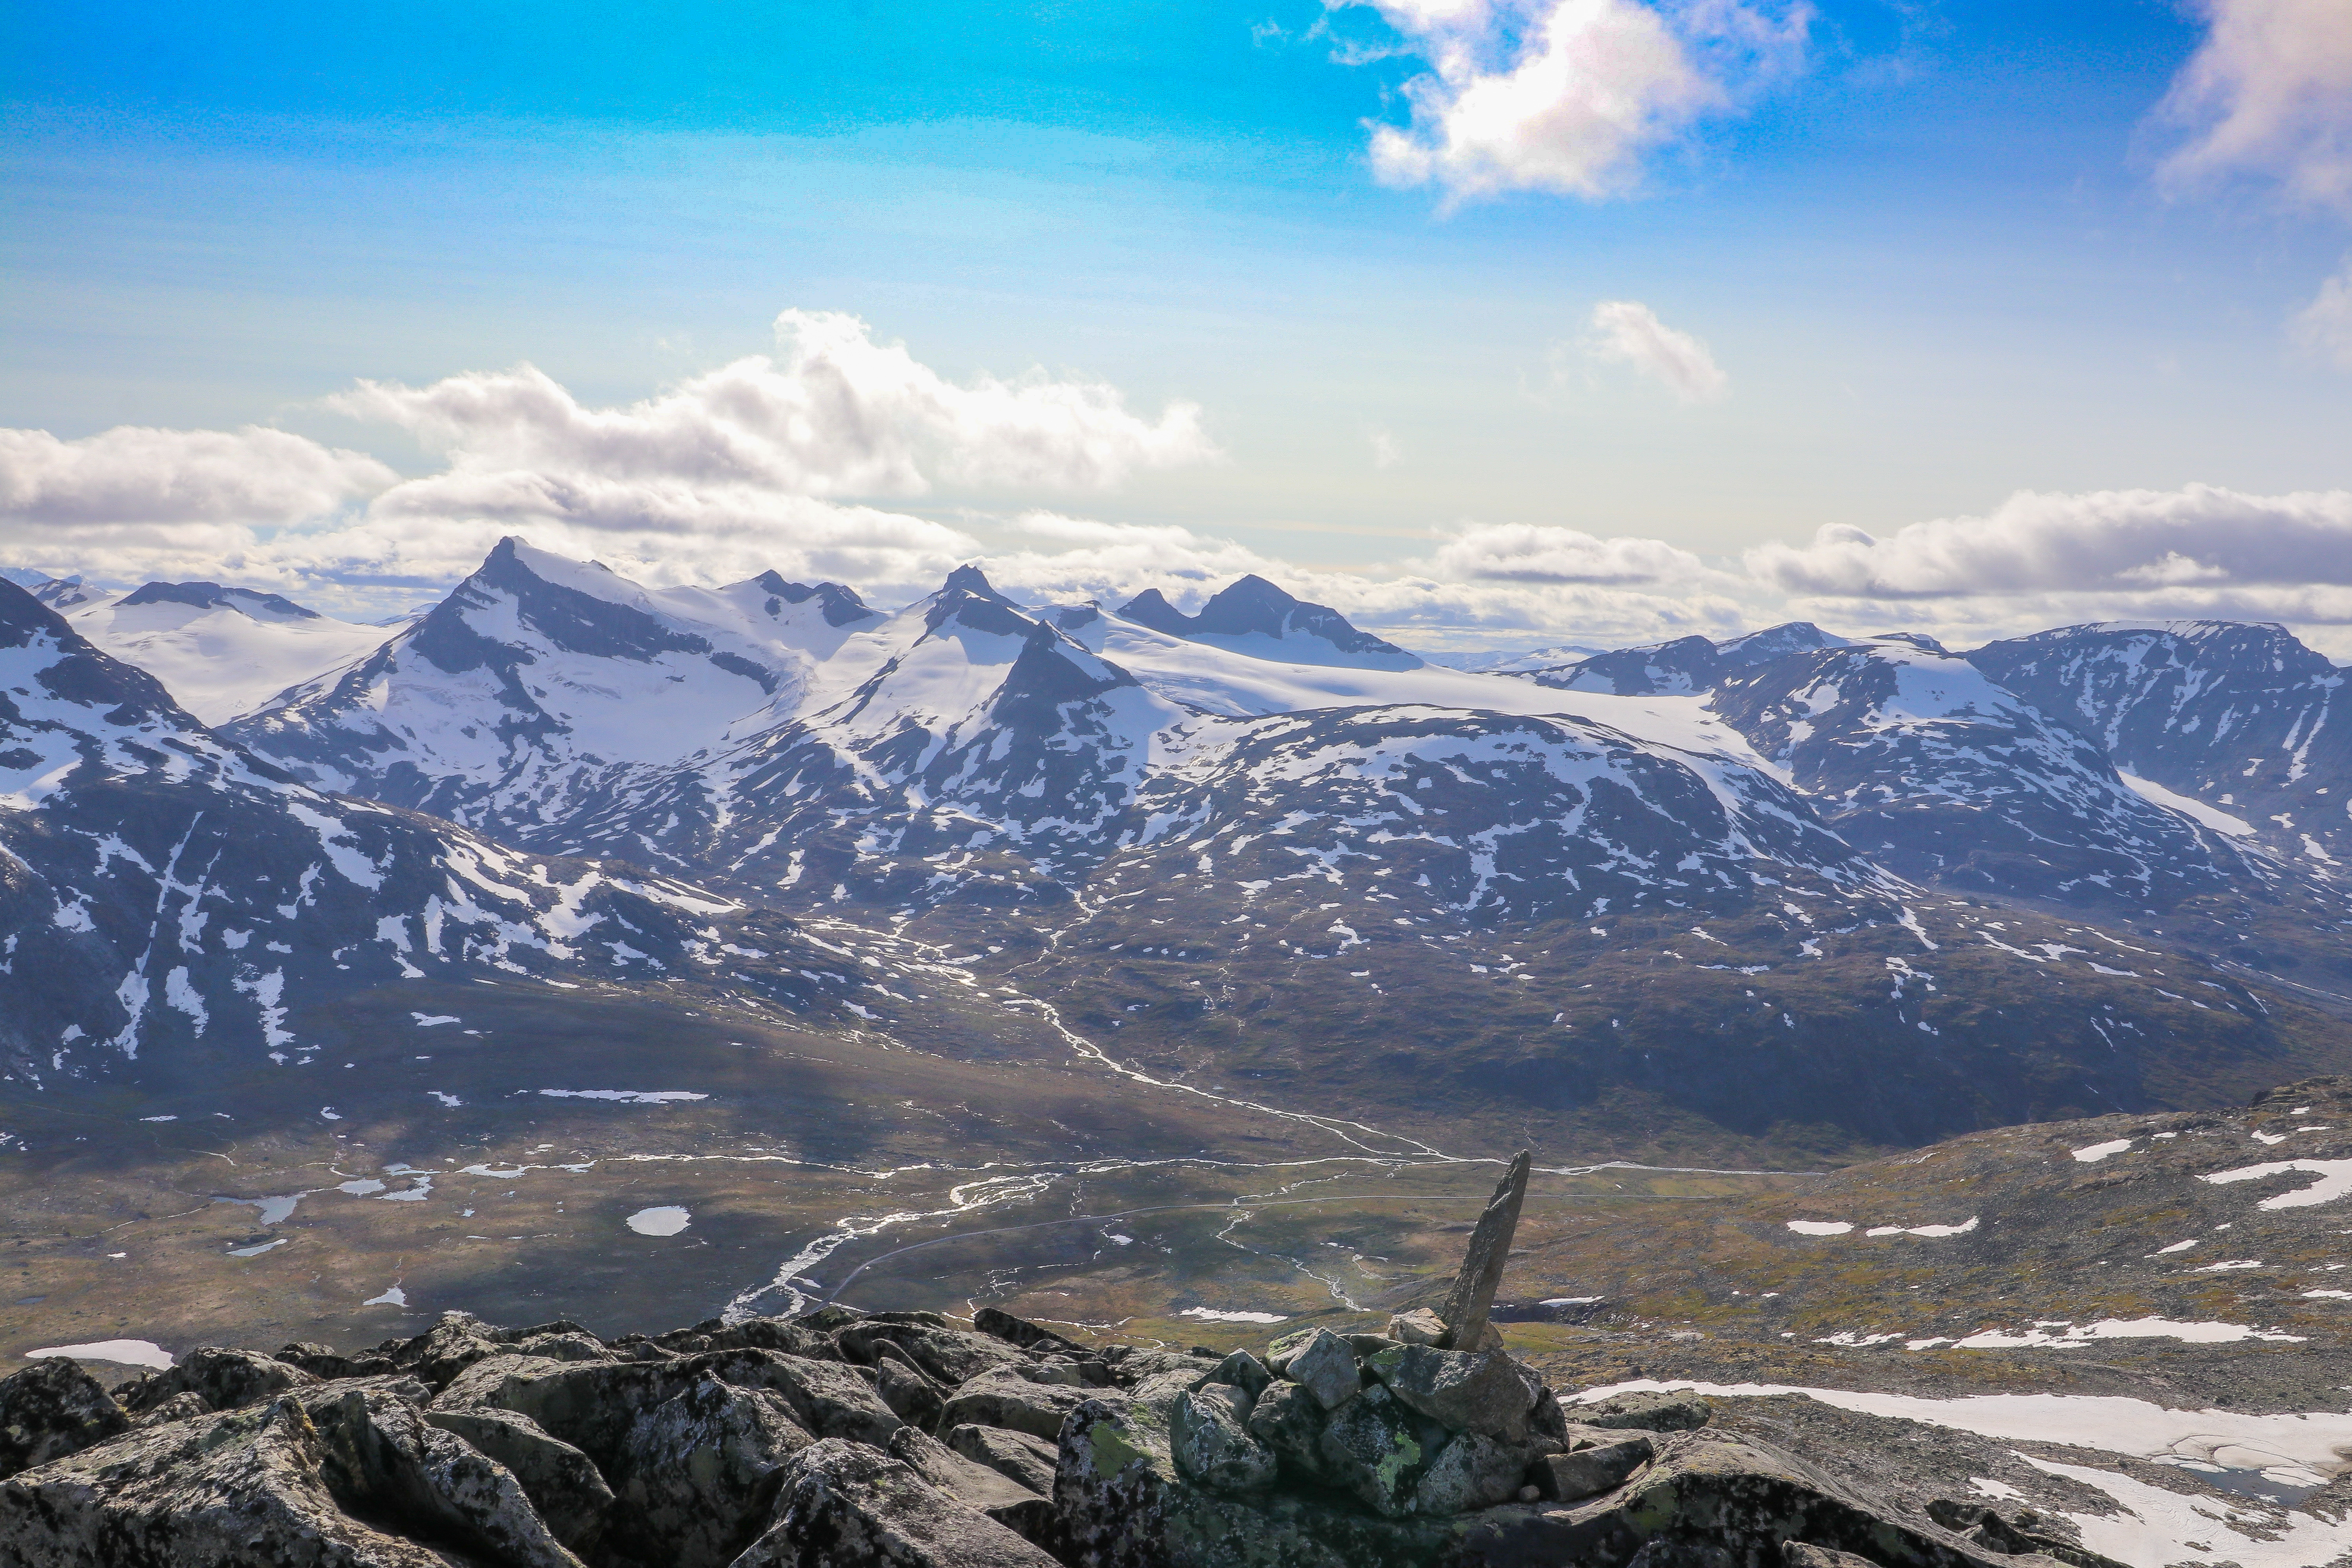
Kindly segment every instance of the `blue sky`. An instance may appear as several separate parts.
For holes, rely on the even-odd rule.
[[[1608,0],[1403,0],[1251,5],[24,5],[5,15],[0,558],[101,576],[236,575],[356,608],[415,599],[506,531],[658,575],[719,576],[757,561],[852,577],[886,600],[970,552],[1038,595],[1195,589],[1253,567],[1429,642],[1622,641],[1798,614],[1981,633],[2103,615],[2271,615],[2326,643],[2352,618],[2352,24],[2330,0],[2062,5]],[[846,313],[966,402],[899,432],[910,456],[886,475],[841,453],[716,476],[683,458],[608,473],[578,440],[517,437],[506,411],[352,399],[362,379],[422,389],[529,363],[566,391],[588,423],[757,354],[806,379],[772,326],[784,310]],[[1591,134],[1479,108],[1543,103],[1546,44],[1568,78],[1650,95],[1653,120],[1604,157]],[[987,461],[954,443],[1020,441],[1061,388],[1119,399],[1060,433],[1076,466]],[[1648,39],[1672,58],[1613,79],[1609,39]],[[520,506],[513,493],[595,485],[602,510]],[[662,405],[665,430],[717,415],[694,395]],[[1469,163],[1447,164],[1446,137],[1486,137]],[[2295,542],[2267,559],[2236,547],[2248,534]],[[257,425],[317,450],[236,438]]]

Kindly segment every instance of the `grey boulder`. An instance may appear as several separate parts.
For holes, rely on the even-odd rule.
[[[773,1524],[738,1559],[732,1568],[1057,1568],[1055,1560],[1013,1531],[926,1483],[910,1466],[864,1446],[829,1438],[803,1451],[785,1479]]]
[[[1452,1431],[1472,1431],[1513,1445],[1526,1442],[1534,1392],[1507,1352],[1462,1352],[1413,1344],[1381,1352],[1369,1359],[1369,1370],[1404,1405]]]
[[[1060,1384],[1032,1382],[1014,1367],[1001,1366],[974,1376],[958,1387],[947,1401],[938,1423],[943,1428],[968,1423],[1003,1427],[1050,1439],[1056,1437],[1066,1416],[1088,1397],[1087,1390]]]
[[[100,1384],[70,1358],[41,1360],[0,1382],[0,1479],[116,1436],[130,1428],[127,1415]]]
[[[1196,1483],[1222,1491],[1251,1491],[1265,1489],[1276,1481],[1279,1466],[1276,1453],[1250,1435],[1245,1425],[1253,1403],[1246,1389],[1213,1382],[1179,1395],[1173,1403],[1170,1426],[1171,1452],[1179,1472]]]

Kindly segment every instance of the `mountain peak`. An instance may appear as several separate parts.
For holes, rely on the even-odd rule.
[[[977,565],[967,563],[953,569],[942,584],[941,593],[962,592],[991,599],[1003,601],[1004,596],[996,591]]]
[[[201,609],[229,608],[250,615],[257,609],[280,619],[319,619],[319,614],[281,595],[241,588],[228,587],[207,581],[175,583],[151,581],[119,601],[119,607],[127,608],[153,604],[177,604]]]
[[[827,581],[809,585],[786,579],[772,569],[754,577],[753,584],[775,599],[798,605],[815,599],[827,624],[836,627],[876,617],[877,613],[868,607],[855,591],[844,585]]]
[[[1300,663],[1369,663],[1381,668],[1417,668],[1422,661],[1404,650],[1357,628],[1335,609],[1300,600],[1264,577],[1246,574],[1213,595],[1195,616],[1178,611],[1157,589],[1146,589],[1119,610],[1121,616],[1168,635],[1230,647],[1256,638],[1279,647],[1238,647],[1235,650]]]

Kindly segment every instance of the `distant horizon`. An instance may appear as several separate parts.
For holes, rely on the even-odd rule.
[[[1383,626],[1349,616],[1350,624],[1381,637],[1407,652],[1435,663],[1478,657],[1504,659],[1555,650],[1588,657],[1651,647],[1704,633],[1688,632],[1642,642],[1578,642],[1571,634],[1537,634],[1482,643],[1443,644],[1424,638],[1406,643],[1386,636]],[[2295,635],[2294,629],[2276,621],[2228,616],[2178,616],[2174,617],[2113,617],[2094,621],[2059,622],[2001,637],[1958,642],[1936,638],[1947,651],[1963,655],[1990,643],[2052,632],[2095,627],[2121,631],[2162,631],[2194,624],[2264,626],[2286,633],[2341,668],[2352,668],[2352,656],[2339,658]],[[275,595],[278,590],[211,579],[147,579],[139,583],[93,581],[79,574],[67,578],[43,573],[37,568],[0,565],[0,576],[30,591],[42,585],[21,581],[32,574],[50,583],[78,582],[85,588],[100,588],[105,596],[127,595],[152,584],[178,586],[208,582],[225,591]],[[1706,638],[1715,645],[1726,644],[1791,626],[1809,626],[1828,635],[1857,642],[1885,637],[1922,635],[1915,629],[1885,625],[1876,631],[1847,630],[1807,617],[1794,617]],[[373,620],[345,622],[355,626],[381,626],[393,631],[428,614],[467,578],[461,576],[441,588],[429,600]],[[1164,594],[1181,610],[1193,614],[1217,593],[1253,573],[1241,573],[1220,583],[1197,584]],[[1144,589],[1133,594],[1113,595],[1078,601],[1006,596],[1024,608],[1041,609],[1087,602],[1113,614]],[[831,584],[856,593],[861,603],[883,615],[897,615],[931,596],[929,593],[896,602],[867,597],[854,585],[815,577],[807,585]],[[728,582],[650,584],[637,581],[606,563],[586,558],[562,557],[576,563],[603,565],[639,587],[695,587],[718,590],[758,577],[759,571]],[[988,560],[977,557],[956,567],[973,566],[988,576]],[[315,614],[329,614],[298,599],[294,602]],[[1316,604],[1307,595],[1283,588],[1295,598]]]

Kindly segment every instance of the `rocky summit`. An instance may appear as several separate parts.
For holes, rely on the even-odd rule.
[[[430,1331],[352,1357],[295,1342],[273,1354],[209,1348],[109,1389],[71,1360],[51,1359],[0,1382],[0,1563],[29,1568],[1437,1568],[1539,1564],[1945,1568],[2000,1563],[2105,1565],[2039,1515],[1854,1485],[1835,1452],[1802,1453],[1713,1423],[1704,1400],[1654,1395],[1570,1404],[1499,1346],[1462,1352],[1424,1342],[1436,1312],[1400,1314],[1388,1336],[1307,1330],[1224,1355],[1118,1342],[1086,1345],[991,1308],[964,1321],[929,1312],[864,1313],[831,1305],[797,1318],[756,1318],[604,1341],[565,1321],[511,1330],[453,1313]]]
[[[431,1331],[353,1355],[292,1342],[273,1355],[210,1347],[108,1389],[70,1359],[49,1358],[0,1383],[0,1563],[119,1567],[651,1568],[1502,1568],[1502,1564],[1717,1568],[1780,1562],[1797,1568],[1958,1568],[2008,1561],[2113,1568],[2042,1515],[1853,1484],[1845,1459],[1714,1427],[1706,1400],[1669,1394],[1558,1390],[1504,1346],[1489,1317],[1527,1191],[1531,1159],[1520,1153],[1475,1222],[1457,1277],[1440,1302],[1393,1314],[1384,1333],[1297,1328],[1253,1351],[1081,1342],[988,1306],[963,1321],[928,1311],[864,1312],[832,1304],[795,1317],[718,1319],[662,1335],[603,1339],[570,1321],[508,1330],[453,1311]]]

